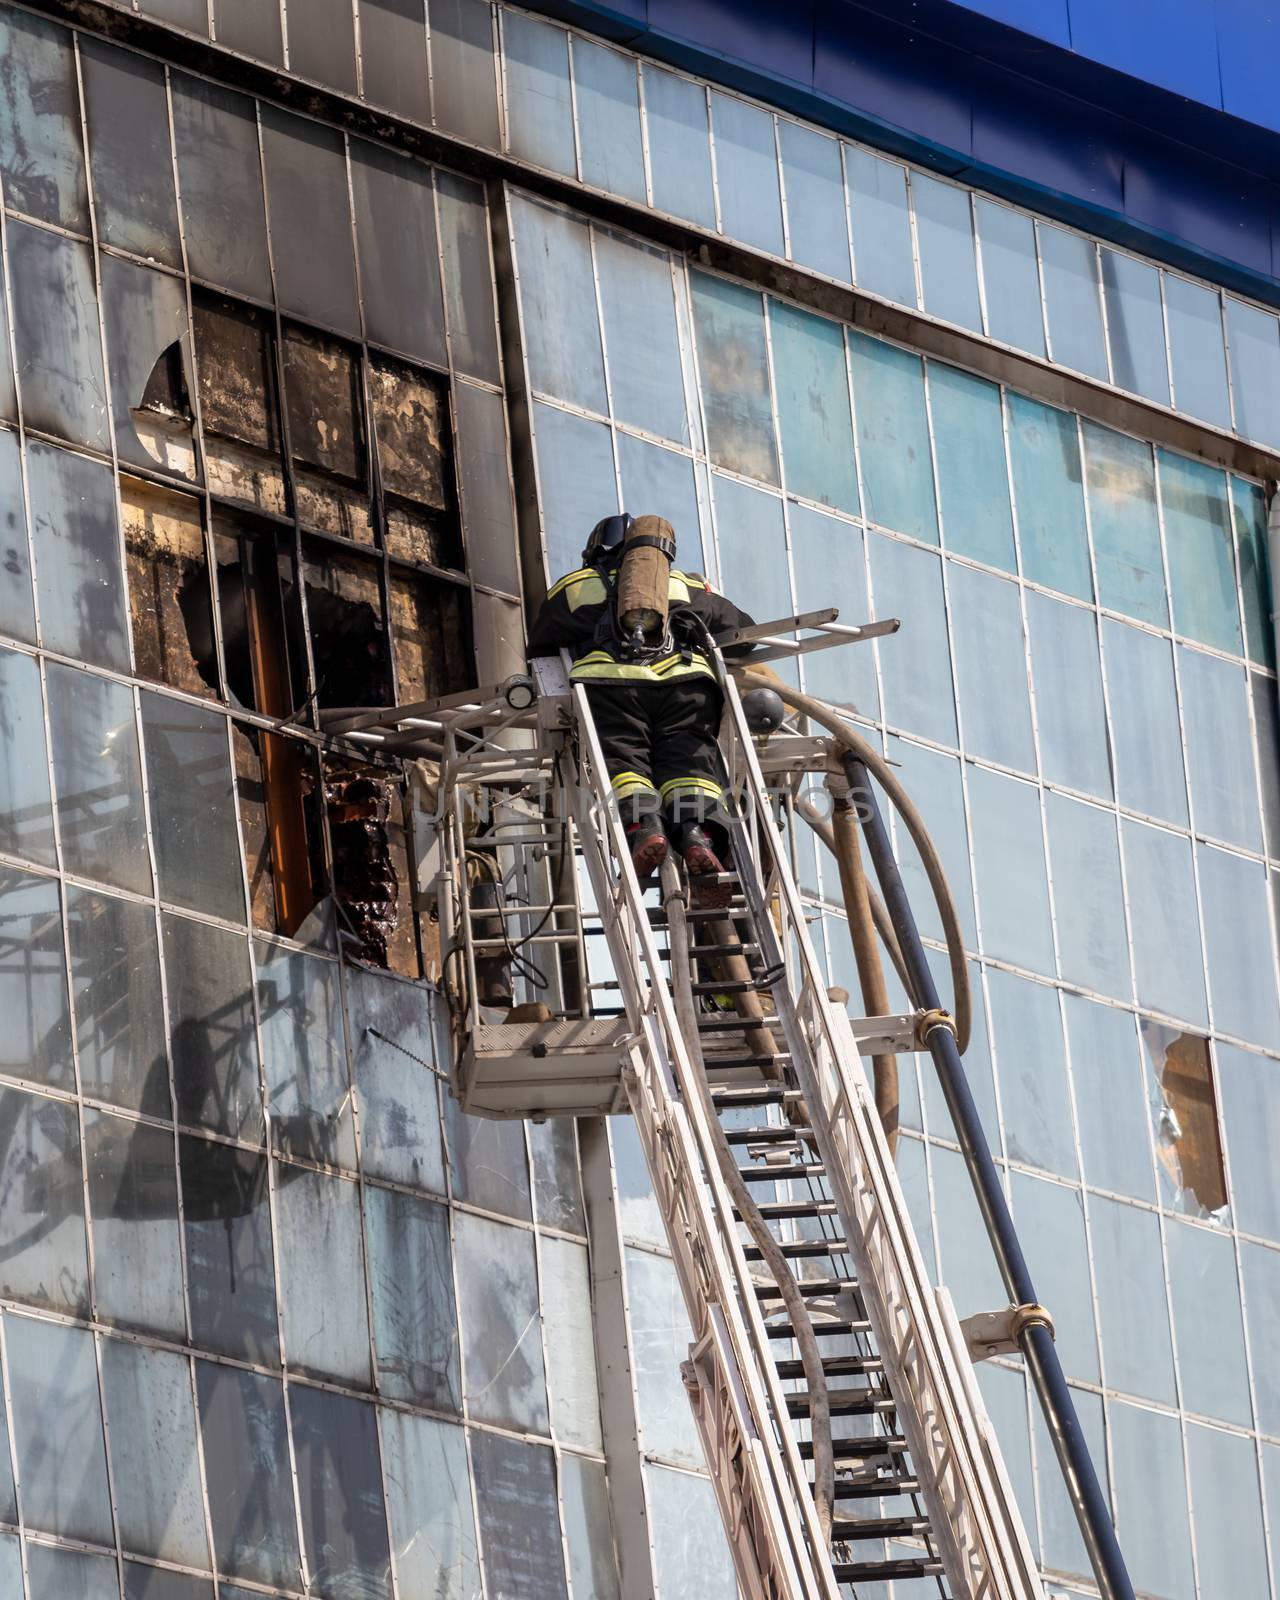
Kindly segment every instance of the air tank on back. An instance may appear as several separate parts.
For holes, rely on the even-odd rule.
[[[668,610],[670,571],[675,552],[675,535],[671,524],[661,517],[647,514],[636,518],[627,534],[618,577],[617,615],[619,628],[625,640],[636,649],[660,642],[666,630]]]

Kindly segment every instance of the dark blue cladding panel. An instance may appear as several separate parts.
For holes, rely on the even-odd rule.
[[[1031,34],[1063,48],[1071,48],[1071,30],[1068,9],[1068,0],[981,0],[970,8],[992,19]]]
[[[1070,0],[1071,47],[1078,53],[1144,81],[1215,106],[1221,104],[1217,31],[1212,0],[1092,0]]]
[[[1013,95],[998,69],[981,68],[975,73],[972,152],[975,161],[1007,171],[1088,204],[1124,211],[1124,161],[1111,119],[1080,101],[1041,88],[1032,93],[1024,82]]]
[[[648,0],[648,19],[650,28],[807,86],[812,83],[813,57],[813,17],[816,0],[797,0],[781,9],[774,0]]]
[[[1219,62],[1224,108],[1233,115],[1275,131],[1280,131],[1280,98],[1276,91],[1276,61],[1280,43],[1280,9],[1270,5],[1260,5],[1257,0],[1217,0]]]
[[[1129,219],[1178,238],[1192,240],[1203,249],[1258,272],[1271,274],[1271,216],[1274,206],[1274,190],[1249,175],[1212,163],[1200,163],[1187,151],[1175,151],[1152,142],[1144,146],[1136,141],[1125,154],[1125,210]]]

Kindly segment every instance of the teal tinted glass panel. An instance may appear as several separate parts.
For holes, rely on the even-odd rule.
[[[691,281],[699,369],[709,452],[716,464],[769,483],[778,483],[778,470],[773,428],[762,296],[718,278],[694,272]]]
[[[1129,1000],[1131,983],[1115,815],[1052,791],[1045,797],[1061,977],[1108,996]]]
[[[1102,619],[1103,650],[1110,705],[1118,798],[1126,807],[1185,826],[1188,816],[1171,644],[1167,641],[1109,618]]]
[[[513,10],[501,10],[509,148],[512,154],[532,164],[570,175],[576,174],[567,38],[565,31]]]
[[[1046,352],[1033,218],[980,196],[976,198],[976,216],[980,245],[989,337],[1042,357]]]
[[[1269,853],[1274,857],[1280,856],[1280,715],[1274,682],[1261,674],[1250,673],[1250,688],[1254,714],[1254,725],[1261,782],[1264,825]]]
[[[1215,1028],[1272,1049],[1280,1048],[1280,1007],[1277,1002],[1276,969],[1268,911],[1269,884],[1265,866],[1202,844],[1197,850],[1209,980]]]
[[[1098,1348],[1091,1289],[1083,1203],[1079,1190],[1014,1172],[1010,1180],[1015,1221],[1028,1253],[1028,1259],[1038,1293],[1055,1306],[1055,1345],[1068,1377],[1099,1382]]]
[[[1189,1471],[1196,1542],[1196,1553],[1201,1596],[1265,1595],[1269,1576],[1256,1448],[1252,1440],[1222,1430],[1191,1423],[1187,1429]]]
[[[1124,819],[1121,831],[1135,960],[1138,1002],[1141,1006],[1180,1017],[1203,1029],[1207,1023],[1204,974],[1190,846],[1186,838]]]
[[[1221,312],[1217,292],[1169,273],[1165,274],[1165,296],[1173,381],[1173,397],[1176,408],[1207,422],[1226,428],[1231,426]]]
[[[1168,370],[1159,271],[1135,259],[1104,248],[1100,253],[1114,383],[1163,405],[1169,402]]]
[[[982,949],[988,954],[1051,976],[1055,968],[1038,790],[1030,784],[976,766],[969,768],[968,783]]]
[[[1241,633],[1236,594],[1231,521],[1224,473],[1198,462],[1160,449],[1158,457],[1175,630],[1201,642],[1237,654],[1241,652]]]
[[[530,383],[534,389],[603,414],[608,412],[604,367],[596,305],[590,230],[582,223],[542,205],[517,197],[511,202]]]
[[[993,1304],[1000,1304],[1003,1296],[998,1270],[963,1158],[958,1152],[935,1146],[931,1152],[935,1212],[937,1219],[937,1241],[941,1278],[954,1298],[959,1316],[967,1316]]]
[[[1256,663],[1275,668],[1275,637],[1271,622],[1271,583],[1268,554],[1266,501],[1261,487],[1238,478],[1231,477],[1231,495],[1237,543],[1248,655]]]
[[[1030,773],[1036,769],[1019,590],[1017,584],[962,565],[948,563],[950,610],[964,744],[968,753]],[[992,684],[1000,684],[1000,694],[992,693]]]
[[[1183,1404],[1188,1411],[1249,1427],[1252,1421],[1242,1313],[1234,1244],[1229,1236],[1170,1218],[1166,1230],[1171,1300],[1176,1333]]]
[[[927,374],[934,431],[939,495],[946,548],[1013,572],[1016,568],[1000,387],[943,364],[931,363]]]
[[[854,383],[856,418],[868,519],[885,527],[936,543],[938,531],[923,376],[920,359],[903,350],[853,331],[848,334]]]
[[[982,325],[969,191],[931,177],[918,170],[912,170],[910,182],[915,214],[925,308],[929,313],[981,333]]]
[[[1091,1195],[1088,1200],[1102,1341],[1108,1384],[1129,1393],[1175,1405],[1177,1401],[1158,1216],[1133,1206]]]
[[[1158,626],[1168,626],[1168,614],[1150,445],[1087,421],[1082,426],[1099,600],[1102,605]]]
[[[1093,598],[1077,422],[1074,414],[1052,408],[1018,394],[1008,394],[1009,443],[1024,577],[1081,599]]]
[[[1135,1586],[1143,1592],[1179,1600],[1190,1600],[1195,1593],[1182,1447],[1178,1418],[1115,1402],[1110,1408],[1117,1528]]]
[[[843,623],[853,624],[870,616],[864,555],[863,529],[807,507],[791,505],[789,512],[796,609],[800,612],[836,605]],[[873,647],[855,645],[811,653],[804,658],[802,670],[807,691],[836,704],[851,705],[867,717],[878,717],[879,703]]]
[[[725,235],[777,255],[783,254],[782,212],[772,115],[758,107],[713,91],[711,102],[721,229]]]
[[[591,528],[601,518],[619,510],[610,431],[605,424],[592,422],[537,402],[533,408],[539,489],[549,580],[579,566],[581,552]]]
[[[1149,1133],[1149,1116],[1143,1066],[1133,1014],[1067,994],[1065,1012],[1084,1179],[1089,1186],[1154,1201],[1155,1197]]]
[[[1268,445],[1280,445],[1280,324],[1275,315],[1228,297],[1226,306],[1236,430],[1247,437]]]
[[[628,434],[618,433],[617,442],[624,503],[634,516],[649,513],[660,515],[671,523],[677,538],[677,563],[685,571],[704,571],[706,564],[702,541],[693,463],[690,458]]]
[[[1101,675],[1096,617],[1092,611],[1063,603],[1033,590],[1025,591],[1025,601],[1031,652],[1042,772],[1047,782],[1068,786],[1108,799],[1112,796],[1112,776]]]
[[[1250,726],[1248,677],[1244,669],[1199,651],[1178,646],[1177,657],[1186,735],[1188,764],[1197,832],[1261,853],[1263,847],[1255,775],[1253,740]]]
[[[657,208],[714,230],[716,222],[705,90],[699,85],[647,64],[643,68],[644,97],[650,159],[653,203]]]
[[[720,567],[728,577],[734,601],[758,620],[768,620],[785,601],[789,588],[782,499],[718,475],[712,479]]]
[[[1280,1252],[1261,1245],[1241,1241],[1240,1250],[1247,1323],[1251,1347],[1254,1352],[1269,1352],[1280,1348]],[[1257,1406],[1257,1424],[1260,1429],[1273,1434],[1280,1432],[1280,1364],[1272,1360],[1257,1361],[1255,1357],[1254,1377]]]
[[[1052,360],[1104,380],[1107,375],[1107,360],[1103,334],[1096,251],[1092,240],[1041,224],[1039,235]]]
[[[871,532],[870,561],[876,617],[901,619],[901,632],[884,641],[880,656],[885,718],[894,726],[954,747],[957,735],[940,564],[939,558],[929,552]]]
[[[898,776],[919,809],[943,864],[956,907],[966,948],[976,949],[977,938],[960,766],[957,758],[891,735],[889,743],[889,758],[898,764]],[[924,937],[943,940],[942,923],[918,851],[903,825],[896,826],[896,849],[904,882]],[[975,1045],[971,1045],[965,1064],[972,1077]],[[925,1063],[925,1071],[932,1074],[932,1067]]]
[[[1280,1188],[1275,1181],[1274,1156],[1280,1145],[1280,1062],[1215,1041],[1216,1078],[1226,1137],[1231,1176],[1233,1214],[1241,1231],[1280,1241]]]
[[[859,148],[845,145],[845,159],[853,244],[855,280],[859,287],[890,300],[913,306],[917,303],[916,279],[908,205],[905,167]]]
[[[666,254],[598,230],[595,242],[614,417],[655,434],[687,445],[689,434],[670,259]]]
[[[777,124],[784,176],[790,255],[795,262],[845,282],[851,281],[850,250],[845,213],[844,183],[839,142],[784,119]]]
[[[988,1141],[998,1156],[1001,1152],[1002,1138],[997,1111],[994,1069],[988,1035],[982,967],[975,961],[969,961],[968,968],[973,1018],[970,1041],[965,1056],[965,1069]],[[928,1127],[932,1135],[953,1139],[957,1136],[935,1070],[927,1056],[920,1056],[920,1063]],[[945,957],[940,951],[929,950],[928,956],[935,983],[946,1004],[950,1005],[955,997]]]
[[[646,192],[636,60],[574,35],[571,42],[572,65],[580,141],[581,180],[596,187],[644,203]]]
[[[780,302],[770,301],[769,316],[779,423],[787,490],[856,515],[859,508],[843,330],[839,324],[809,314]]]
[[[991,1033],[997,1069],[1008,1157],[1071,1179],[1078,1178],[1070,1094],[1058,996],[1056,989],[992,968],[987,975]]]

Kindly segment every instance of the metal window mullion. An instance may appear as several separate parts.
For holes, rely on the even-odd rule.
[[[574,47],[576,36],[572,31],[565,29],[565,33],[568,63],[568,80],[570,103],[571,123],[574,147],[574,170],[577,182],[586,186],[583,168],[583,143],[579,122]]]
[[[632,55],[632,60],[636,70],[637,90],[637,106],[640,126],[642,166],[645,191],[644,206],[649,209],[654,209],[652,165],[645,88],[645,64],[641,58]]]
[[[1102,272],[1102,247],[1096,239],[1091,241],[1093,266],[1096,289],[1100,307],[1101,323],[1106,369],[1106,381],[1109,387],[1122,388],[1115,380],[1110,335],[1110,324],[1104,278]]]
[[[724,235],[715,135],[712,90],[710,82],[690,78],[686,80],[701,89],[703,95],[713,200],[713,232]]]
[[[781,121],[774,112],[771,119],[775,160],[778,179],[782,236],[782,255],[789,261],[793,260],[790,234],[789,210],[787,199],[785,169],[781,145]]]
[[[925,301],[923,287],[923,272],[913,186],[911,181],[913,170],[909,165],[903,165],[905,198],[916,290],[916,311],[925,311]]]
[[[624,509],[624,497],[609,358],[608,341],[603,310],[603,299],[599,276],[596,243],[596,228],[591,224],[588,228],[588,236],[595,307],[601,351],[610,437],[610,445],[614,469],[615,492],[619,509]]]
[[[977,192],[970,188],[968,194],[970,227],[973,248],[982,338],[989,340],[993,339],[990,329],[981,240],[976,207],[977,199]]]

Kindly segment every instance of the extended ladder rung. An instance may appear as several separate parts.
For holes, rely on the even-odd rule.
[[[888,1498],[918,1493],[921,1487],[919,1479],[914,1476],[897,1476],[886,1475],[872,1478],[851,1478],[837,1476],[833,1485],[834,1499],[846,1499]]]
[[[778,1086],[766,1086],[757,1088],[716,1090],[712,1096],[713,1104],[719,1112],[740,1109],[752,1109],[768,1105],[797,1104],[803,1102],[803,1093],[799,1089],[785,1088]]]
[[[757,993],[763,988],[768,989],[768,985],[762,985],[753,980],[693,982],[690,986],[691,992],[696,996],[704,995]]]
[[[828,1377],[852,1376],[883,1371],[883,1364],[880,1357],[868,1355],[841,1355],[823,1358],[821,1363],[824,1374]],[[783,1379],[801,1379],[805,1377],[804,1362],[799,1359],[787,1359],[775,1363],[778,1376]]]
[[[801,1136],[812,1131],[807,1127],[796,1127],[789,1124],[768,1124],[748,1129],[725,1129],[726,1141],[732,1145],[748,1145],[770,1143],[792,1144],[798,1141]],[[747,1101],[743,1104],[751,1104],[755,1102]]]
[[[823,1200],[766,1202],[757,1207],[762,1217],[768,1220],[791,1219],[800,1219],[835,1214],[836,1208],[833,1201]],[[843,1240],[826,1240],[828,1244],[844,1243]]]
[[[833,1543],[849,1542],[866,1539],[893,1539],[918,1537],[929,1532],[930,1525],[927,1516],[902,1516],[862,1519],[837,1519],[833,1522],[831,1538]]]
[[[844,1278],[832,1279],[823,1279],[801,1280],[796,1285],[802,1297],[809,1298],[818,1298],[857,1290],[856,1280]],[[776,1285],[756,1285],[757,1298],[764,1300],[781,1299],[781,1294]]]
[[[901,1559],[878,1562],[833,1563],[833,1571],[837,1581],[842,1584],[850,1584],[926,1578],[942,1575],[943,1571],[942,1563],[935,1558],[922,1558],[915,1559]]]
[[[828,1390],[828,1403],[832,1415],[877,1415],[895,1411],[895,1403],[884,1391],[873,1389],[836,1389]],[[804,1418],[810,1415],[810,1395],[806,1392],[786,1396],[787,1411],[792,1418]]]
[[[898,1434],[847,1439],[834,1439],[831,1444],[835,1459],[865,1459],[883,1455],[904,1455],[908,1449],[906,1440]],[[797,1451],[803,1459],[811,1460],[813,1455],[812,1440],[801,1440],[797,1442]]]
[[[751,1053],[727,1053],[722,1055],[714,1052],[704,1054],[705,1065],[709,1070],[738,1069],[763,1069],[790,1062],[789,1052],[780,1051],[775,1054]]]
[[[834,1320],[813,1322],[814,1333],[820,1337],[827,1336],[850,1337],[860,1335],[870,1335],[873,1330],[870,1322],[863,1320]],[[793,1324],[788,1320],[777,1322],[769,1321],[766,1325],[765,1330],[768,1337],[778,1339],[792,1339],[794,1335]]]
[[[775,1181],[814,1176],[825,1175],[825,1166],[819,1162],[810,1163],[738,1168],[742,1178],[748,1182]]]
[[[790,1240],[778,1241],[778,1246],[785,1259],[823,1258],[834,1255],[846,1255],[848,1251],[846,1242],[842,1239],[829,1240]],[[763,1254],[759,1247],[751,1245],[743,1247],[748,1260],[758,1261],[763,1259]]]
[[[734,956],[758,953],[759,947],[756,942],[736,942],[720,944],[698,946],[694,953],[700,957]],[[670,951],[660,951],[660,955],[669,960]]]
[[[700,1032],[709,1033],[733,1032],[779,1024],[780,1020],[776,1016],[766,1015],[759,1018],[741,1016],[736,1013],[704,1013],[698,1017],[697,1024]]]

